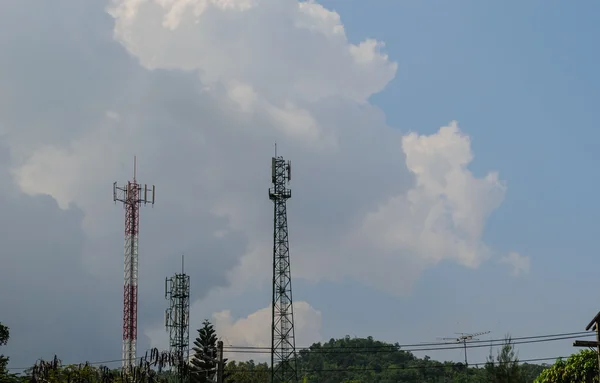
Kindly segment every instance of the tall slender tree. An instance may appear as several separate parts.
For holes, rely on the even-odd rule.
[[[520,370],[518,355],[514,347],[511,336],[507,333],[503,344],[495,359],[491,354],[491,350],[485,367],[488,373],[488,378],[490,383],[521,383],[525,382]]]
[[[216,381],[215,377],[217,370],[217,364],[216,360],[217,356],[217,336],[213,326],[208,320],[204,320],[202,328],[198,329],[198,336],[195,341],[193,349],[194,353],[190,361],[191,383],[202,383]]]

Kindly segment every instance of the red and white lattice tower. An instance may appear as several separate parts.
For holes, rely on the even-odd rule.
[[[128,370],[134,366],[136,357],[137,323],[138,281],[138,245],[139,223],[139,211],[141,204],[154,203],[155,191],[155,185],[150,189],[147,185],[141,186],[136,179],[136,160],[134,156],[134,173],[133,182],[129,181],[122,187],[117,186],[116,181],[113,185],[113,200],[123,202],[125,210],[125,238],[124,261],[124,288],[122,364],[123,370]]]

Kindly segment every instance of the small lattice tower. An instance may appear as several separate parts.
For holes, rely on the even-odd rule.
[[[133,181],[128,181],[124,187],[117,186],[117,181],[113,185],[113,200],[122,202],[125,210],[125,236],[124,259],[124,290],[122,363],[122,367],[127,373],[134,366],[136,355],[137,327],[138,285],[138,253],[139,213],[141,205],[149,203],[154,204],[155,186],[150,189],[147,185],[141,186],[136,179],[136,160],[134,156],[134,170]]]
[[[272,324],[271,371],[271,383],[297,383],[297,371],[295,345],[291,275],[287,219],[286,202],[291,196],[291,190],[286,187],[291,179],[291,164],[275,154],[272,160],[272,186],[269,190],[269,197],[274,203],[273,261]]]
[[[165,280],[165,298],[169,300],[170,304],[165,313],[165,325],[170,337],[170,353],[175,356],[177,362],[176,366],[176,371],[181,382],[183,382],[186,368],[185,367],[189,357],[189,319],[190,297],[190,277],[184,273],[184,259],[182,255],[182,268],[181,273],[177,273],[172,277]]]

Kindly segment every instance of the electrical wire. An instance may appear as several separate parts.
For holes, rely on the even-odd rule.
[[[299,351],[309,351],[310,354],[326,354],[371,353],[413,352],[432,351],[457,350],[463,350],[466,346],[463,344],[442,347],[417,348],[407,349],[391,349],[393,348],[383,349],[361,350],[359,347],[345,350],[341,348],[330,351],[329,348],[325,348],[308,350],[304,349]],[[542,339],[518,342],[510,342],[514,345],[524,344],[539,343],[562,340],[573,339],[578,338],[583,336],[572,336],[570,337],[565,337],[546,339]],[[248,350],[241,350],[229,349],[227,353],[258,354],[269,354],[271,353],[270,349],[266,350],[256,350],[252,349]],[[504,343],[488,344],[482,344],[470,345],[467,342],[466,349],[486,347],[500,346]],[[589,334],[586,336],[591,336],[596,334]]]
[[[321,369],[307,368],[309,369],[299,369],[296,371],[305,373],[316,372],[351,372],[374,371],[399,370],[408,370],[431,369],[441,369],[464,366],[462,363],[450,362],[438,362],[440,365],[434,365],[400,366],[376,367],[370,368],[366,367],[362,368],[343,368]],[[534,358],[517,361],[520,363],[539,362],[569,358],[564,356],[560,356],[558,357]],[[254,373],[264,373],[270,371],[244,370],[240,370],[236,369],[235,372]],[[469,363],[469,368],[474,367],[480,367],[484,366],[489,362],[480,362],[478,363]]]
[[[464,349],[463,341],[457,342],[455,344],[447,342],[395,345],[363,346],[327,346],[326,344],[319,348],[305,347],[296,347],[296,351],[324,352],[328,352],[338,350],[348,351],[355,350],[378,350],[382,349],[386,352],[401,350],[410,352],[417,351],[446,350],[444,349]],[[576,338],[581,337],[593,336],[595,334],[588,332],[575,332],[571,333],[560,333],[556,334],[511,338],[511,344],[520,344],[535,343]],[[223,347],[229,352],[256,352],[260,353],[266,350],[270,353],[271,347],[241,346],[230,346]],[[493,340],[473,341],[466,341],[467,348],[486,347],[504,344],[507,339],[491,339]],[[430,348],[425,346],[436,346]]]
[[[457,341],[453,342],[418,343],[406,344],[393,344],[377,346],[369,346],[365,347],[359,346],[335,346],[329,347],[324,344],[322,348],[333,349],[339,348],[342,349],[361,348],[359,349],[382,348],[389,348],[398,347],[402,348],[411,347],[438,346],[443,346],[454,343],[458,343],[462,345],[463,341],[458,341],[458,337],[456,337]],[[512,338],[510,339],[513,341],[546,338],[569,336],[585,336],[594,335],[587,331],[578,331],[576,332],[569,332],[552,334],[527,336]],[[476,340],[467,340],[467,344],[485,343],[489,345],[490,342],[496,343],[497,342],[505,342],[506,338],[496,338],[498,339]],[[244,346],[238,346],[228,345],[223,347],[223,349],[271,349],[270,347]],[[296,350],[300,350],[304,349],[314,351],[309,347],[296,347]]]
[[[297,371],[302,373],[319,372],[352,372],[375,371],[398,370],[409,370],[432,369],[443,369],[464,366],[461,362],[436,362],[440,364],[434,365],[401,366],[375,367],[371,368],[365,367],[337,368],[325,369],[312,368],[298,369]],[[570,356],[559,356],[557,357],[533,358],[521,360],[517,363],[524,363],[548,361],[568,358]],[[260,370],[240,369],[236,369],[235,372],[250,373],[269,373],[271,370]],[[479,362],[477,363],[469,363],[469,368],[486,366],[488,362]],[[88,365],[111,363],[112,362],[121,362],[123,359],[109,361],[88,363]],[[15,370],[20,369],[24,370],[29,368],[10,368],[7,370]]]
[[[355,352],[368,353],[389,352],[414,352],[451,350],[464,349],[465,345],[460,341],[455,345],[448,346],[448,343],[439,343],[429,343],[362,347],[358,346],[338,347],[325,347],[314,349],[308,347],[300,348],[296,348],[297,351],[308,351],[312,354],[341,354]],[[512,338],[511,345],[523,344],[540,343],[553,341],[570,339],[595,335],[594,333],[586,332],[571,332],[569,333],[562,333],[532,336]],[[246,346],[230,346],[227,347],[227,353],[260,354],[270,353],[271,349],[266,347]],[[474,341],[466,343],[466,348],[471,348],[490,347],[503,345],[506,339],[496,339],[484,341]],[[104,365],[112,363],[122,362],[125,359],[114,359],[110,360],[76,363],[72,364]],[[32,368],[30,367],[11,367],[7,369],[13,371],[19,370],[22,371]],[[419,346],[436,345],[440,347],[419,347]],[[475,366],[479,364],[468,364],[471,366]],[[471,344],[473,343],[487,343],[485,344]],[[545,361],[553,358],[544,358]],[[402,347],[414,347],[410,349]],[[527,362],[527,360],[523,360],[519,362]],[[186,349],[189,352],[191,348]],[[152,350],[150,348],[146,353]]]

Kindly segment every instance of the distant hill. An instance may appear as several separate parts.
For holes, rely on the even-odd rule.
[[[307,350],[300,350],[298,362],[299,376],[305,377],[308,383],[423,383],[459,382],[470,383],[495,382],[493,375],[494,370],[490,365],[485,368],[467,368],[461,363],[436,361],[426,357],[422,359],[415,356],[410,352],[401,350],[398,344],[391,344],[374,340],[372,337],[364,338],[354,338],[347,337],[340,339],[332,339],[328,342],[314,344]],[[265,363],[256,364],[252,362],[230,363],[226,369],[230,373],[228,381],[234,383],[268,383],[269,373],[269,366]],[[548,366],[524,363],[518,365],[519,383],[531,383]]]

